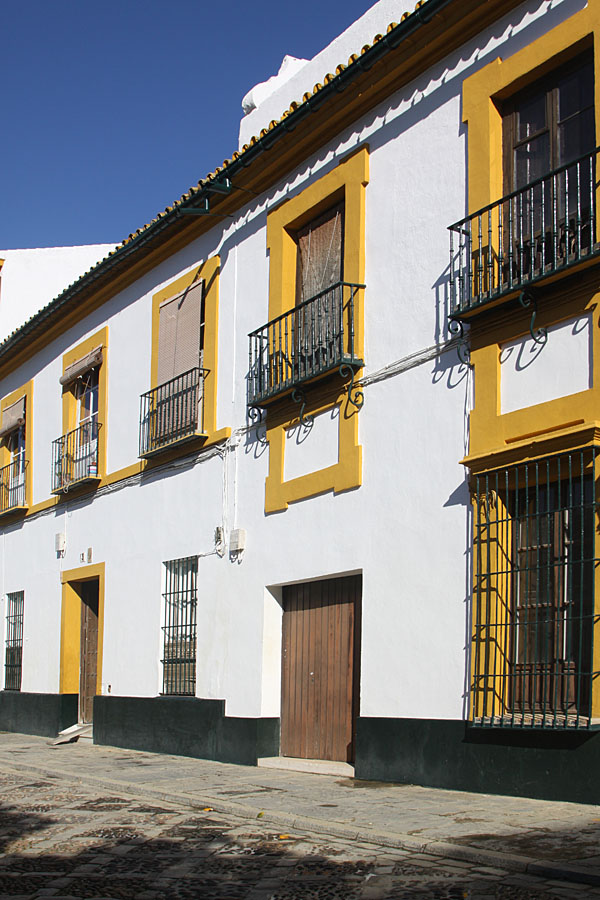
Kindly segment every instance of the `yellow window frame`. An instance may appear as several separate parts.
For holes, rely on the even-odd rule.
[[[105,478],[107,470],[106,464],[107,420],[108,355],[108,327],[107,325],[72,348],[62,356],[63,375],[69,366],[101,345],[103,349],[103,358],[98,373],[98,461],[97,474],[99,479]],[[75,382],[64,386],[62,396],[62,432],[63,436],[77,427],[77,411],[78,401],[75,388]]]
[[[0,413],[17,401],[20,397],[25,396],[26,400],[25,441],[25,459],[26,463],[25,474],[25,504],[27,508],[31,507],[33,501],[32,497],[33,445],[33,380],[30,380],[23,385],[4,397],[0,402]],[[4,440],[0,444],[0,468],[8,465],[11,461],[11,454]]]
[[[366,187],[369,181],[369,147],[364,145],[344,159],[333,169],[314,182],[297,195],[285,201],[267,215],[267,243],[270,259],[269,290],[269,321],[294,308],[296,300],[297,231],[337,202],[344,201],[344,281],[363,285],[365,276]],[[298,408],[288,402],[270,407],[267,419],[267,439],[269,446],[269,469],[265,485],[265,513],[287,510],[288,504],[329,491],[339,492],[359,487],[362,482],[362,449],[358,441],[358,410],[349,404],[343,383],[328,383],[322,388],[312,388],[306,392],[306,415],[311,416],[339,406],[339,458],[337,464],[285,481],[284,476],[286,432],[298,418]],[[364,293],[360,289],[355,296],[355,356],[364,359]]]
[[[165,301],[182,293],[194,283],[204,279],[204,301],[205,305],[203,366],[207,371],[203,386],[204,396],[203,400],[204,432],[206,436],[204,446],[221,441],[231,436],[231,427],[217,429],[217,389],[218,355],[219,297],[220,256],[215,255],[178,278],[152,296],[151,390],[157,387],[160,307]],[[189,445],[184,445],[175,452],[181,453],[189,452]]]

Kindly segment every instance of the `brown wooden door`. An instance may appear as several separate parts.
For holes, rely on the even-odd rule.
[[[79,717],[81,723],[91,723],[93,719],[93,699],[96,693],[97,683],[98,614],[98,596],[99,590],[98,579],[80,583],[79,591],[81,598],[81,623]]]
[[[353,762],[354,757],[354,724],[357,713],[358,687],[358,660],[359,622],[362,576],[358,575],[288,586],[283,590],[283,604],[281,750],[283,756]]]

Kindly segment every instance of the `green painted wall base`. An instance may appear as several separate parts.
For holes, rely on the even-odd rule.
[[[279,755],[279,719],[241,718],[226,717],[224,713],[225,701],[183,697],[138,698],[111,696],[97,696],[94,700],[94,743],[133,749],[166,753],[240,764],[255,765],[259,757]]]
[[[355,777],[359,779],[405,783],[459,790],[596,804],[600,802],[600,733],[531,731],[513,729],[481,730],[469,728],[464,721],[378,718],[364,718],[357,720]]]
[[[54,737],[63,729],[77,723],[78,717],[78,694],[45,694],[6,690],[0,692],[0,730],[20,733]]]

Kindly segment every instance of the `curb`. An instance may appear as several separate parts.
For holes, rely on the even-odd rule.
[[[17,767],[0,759],[0,767],[16,774],[27,772],[48,777],[72,780],[83,785],[93,785],[115,793],[123,793],[140,798],[150,798],[195,809],[209,806],[215,811],[247,820],[255,820],[260,816],[262,822],[325,835],[445,858],[498,868],[542,878],[600,886],[600,874],[574,865],[557,864],[515,854],[482,849],[440,840],[420,840],[403,833],[381,832],[372,829],[347,825],[338,822],[326,821],[292,813],[275,812],[207,795],[200,798],[169,790],[146,787],[142,789],[133,782],[113,780],[87,775],[83,778],[78,772],[20,763]]]

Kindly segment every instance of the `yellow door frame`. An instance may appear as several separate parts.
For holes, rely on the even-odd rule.
[[[98,579],[98,632],[96,693],[101,694],[103,649],[105,562],[83,566],[61,572],[62,595],[61,608],[60,678],[59,683],[59,694],[80,694],[80,663],[81,599],[75,587],[76,583]]]

